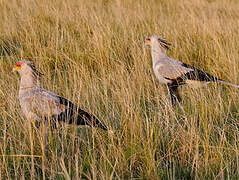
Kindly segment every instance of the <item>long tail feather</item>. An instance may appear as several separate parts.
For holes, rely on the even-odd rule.
[[[95,117],[95,116],[88,113],[80,109],[78,109],[78,117],[76,123],[78,125],[87,125],[91,126],[98,127],[104,130],[108,130],[108,128]]]
[[[104,130],[108,130],[107,126],[102,123],[93,115],[81,109],[76,106],[70,101],[62,97],[58,96],[58,97],[60,101],[59,103],[66,106],[67,108],[62,112],[53,118],[59,121],[67,122],[70,124],[82,125],[86,125],[91,126],[98,127]]]
[[[239,88],[239,85],[233,84],[232,83],[221,80],[218,80],[219,83],[220,81],[220,83],[228,85],[234,87]]]

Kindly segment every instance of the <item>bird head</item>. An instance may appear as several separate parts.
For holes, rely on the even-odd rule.
[[[163,40],[161,36],[157,36],[155,35],[153,36],[147,37],[145,40],[145,46],[151,46],[149,47],[155,46],[159,46],[167,50],[169,49],[169,46],[172,45],[165,40]]]
[[[29,74],[29,73],[39,77],[42,75],[43,75],[43,74],[36,70],[36,69],[31,61],[23,60],[18,61],[16,64],[15,64],[13,68],[13,72],[17,71],[21,76],[25,74]]]

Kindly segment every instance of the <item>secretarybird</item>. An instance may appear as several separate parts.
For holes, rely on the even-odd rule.
[[[42,120],[46,122],[50,121],[52,123],[61,122],[65,122],[70,124],[83,125],[98,127],[104,130],[108,130],[109,129],[94,116],[80,109],[76,106],[70,101],[54,93],[38,87],[37,84],[38,79],[42,74],[36,70],[31,61],[21,60],[14,65],[13,71],[18,71],[21,77],[19,93],[19,98],[20,104],[22,111],[27,119]]]
[[[209,74],[203,71],[184,63],[177,60],[171,58],[166,55],[165,51],[169,49],[169,43],[161,38],[161,36],[151,36],[145,39],[145,45],[151,47],[151,53],[153,65],[153,70],[155,75],[161,84],[166,84],[169,90],[171,98],[172,105],[175,106],[177,102],[181,102],[181,98],[178,91],[178,87],[181,85],[187,84],[193,87],[197,87],[212,82],[217,82],[229,85],[235,87],[239,88],[239,85],[237,85],[227,82]]]

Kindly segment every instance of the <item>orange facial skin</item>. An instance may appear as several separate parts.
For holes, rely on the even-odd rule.
[[[20,69],[22,65],[22,63],[21,62],[17,62],[14,67],[13,70],[16,71]]]

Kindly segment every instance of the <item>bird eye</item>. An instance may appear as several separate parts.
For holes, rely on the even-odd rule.
[[[15,66],[17,67],[21,67],[22,65],[22,63],[18,62],[18,64],[17,62]]]
[[[147,39],[145,40],[150,42],[150,38],[145,38]]]

